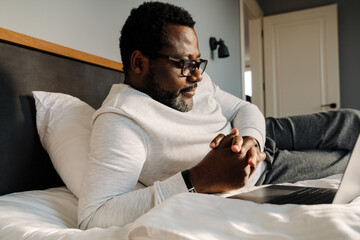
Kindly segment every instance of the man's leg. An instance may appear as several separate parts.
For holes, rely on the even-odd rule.
[[[266,118],[267,132],[267,139],[265,149],[267,156],[267,171],[258,182],[257,184],[262,184],[286,182],[295,182],[301,180],[320,178],[339,173],[343,173],[349,158],[349,151],[352,150],[360,131],[360,112],[356,110],[342,110],[283,118]]]

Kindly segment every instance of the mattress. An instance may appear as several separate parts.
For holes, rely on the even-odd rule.
[[[77,198],[65,187],[36,191],[31,191],[8,194],[0,197],[0,239],[12,240],[25,239],[81,239],[142,239],[207,239],[308,239],[360,239],[360,198],[356,198],[351,203],[338,205],[328,204],[308,206],[302,205],[284,205],[258,204],[241,200],[224,198],[230,194],[252,190],[256,187],[242,189],[218,196],[216,195],[185,193],[174,196],[125,227],[95,228],[84,230],[77,229]],[[299,182],[294,185],[337,188],[342,175],[335,175],[324,179]]]

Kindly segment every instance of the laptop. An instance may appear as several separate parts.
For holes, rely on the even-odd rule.
[[[360,166],[360,134],[352,152],[338,189],[325,188],[307,187],[284,185],[271,185],[251,191],[230,196],[227,198],[232,198],[252,201],[258,203],[285,204],[307,204],[305,205],[333,203],[334,204],[344,204],[348,203],[360,195],[360,176],[359,172]]]

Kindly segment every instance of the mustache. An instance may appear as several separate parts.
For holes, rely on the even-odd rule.
[[[197,83],[193,84],[193,85],[182,89],[181,92],[186,91],[190,91],[196,88],[197,88]]]

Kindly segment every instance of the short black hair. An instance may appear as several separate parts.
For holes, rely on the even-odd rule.
[[[125,23],[121,32],[120,43],[120,48],[124,71],[126,74],[129,68],[131,55],[135,50],[139,50],[141,53],[150,58],[155,56],[167,42],[166,31],[166,25],[171,24],[186,26],[193,28],[195,24],[195,22],[189,13],[185,9],[168,3],[156,2],[145,2],[137,8],[133,8]]]

